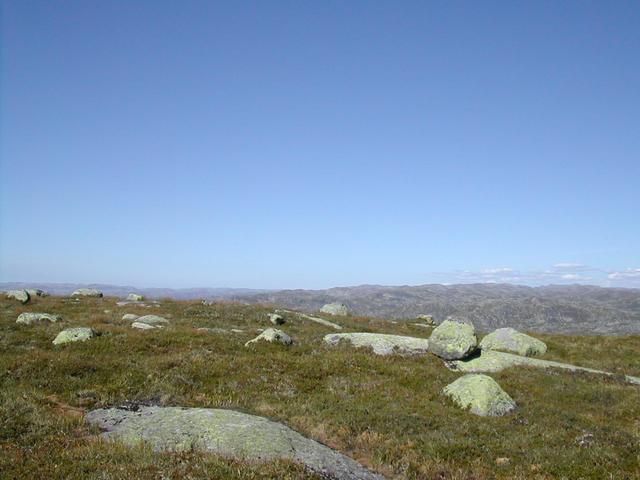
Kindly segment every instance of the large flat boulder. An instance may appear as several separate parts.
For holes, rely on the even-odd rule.
[[[406,355],[417,355],[427,353],[429,345],[428,339],[405,336],[371,333],[342,333],[338,334],[329,334],[324,337],[325,344],[336,345],[343,341],[347,341],[357,348],[372,348],[374,353],[380,355],[390,355],[396,353]]]
[[[5,292],[6,297],[10,299],[14,299],[24,304],[28,303],[30,301],[30,297],[29,293],[25,290],[13,290]]]
[[[298,433],[284,425],[265,418],[229,410],[218,409],[141,406],[137,410],[112,408],[91,411],[86,416],[86,421],[101,428],[105,437],[132,446],[145,443],[157,451],[181,452],[194,450],[210,452],[228,458],[261,462],[285,459],[304,465],[312,472],[327,478],[351,480],[383,480],[383,477],[368,470],[352,459]]]
[[[479,345],[482,350],[495,350],[512,352],[524,356],[529,356],[544,355],[547,350],[546,344],[540,340],[511,328],[500,328],[490,333],[483,338]]]
[[[292,344],[293,342],[292,338],[284,332],[278,329],[268,328],[255,338],[245,343],[245,346],[249,346],[258,342],[263,341],[274,343],[279,343],[283,345],[288,346]]]
[[[507,368],[522,366],[547,369],[554,368],[578,372],[583,372],[608,376],[615,376],[612,373],[565,363],[526,357],[499,351],[483,350],[479,356],[463,360],[448,362],[447,366],[453,370],[470,373],[492,373],[499,372]],[[640,378],[627,375],[623,378],[628,382],[633,384],[640,385]]]
[[[444,395],[452,399],[456,405],[463,409],[469,410],[473,414],[481,416],[502,416],[516,408],[516,404],[512,398],[489,376],[480,374],[467,374],[445,387],[443,391]]]
[[[142,295],[134,293],[131,293],[127,295],[126,300],[128,301],[139,302],[144,300],[144,298]]]
[[[78,297],[76,296],[93,297],[103,297],[103,293],[100,291],[96,289],[86,288],[81,288],[72,292],[71,296]]]
[[[155,315],[146,315],[136,318],[135,320],[140,323],[144,323],[150,325],[165,325],[169,324],[169,320],[161,316]]]
[[[348,308],[345,304],[339,303],[331,303],[329,304],[325,304],[320,310],[321,313],[324,313],[337,316],[345,316],[349,314]]]
[[[475,350],[477,346],[477,339],[473,325],[450,319],[444,321],[432,331],[429,341],[430,351],[436,355],[446,360],[452,360],[465,358]]]
[[[16,323],[24,325],[31,325],[35,323],[48,322],[55,323],[61,320],[61,318],[59,315],[55,315],[44,313],[26,312],[19,315],[16,321]]]
[[[60,332],[53,341],[53,345],[59,345],[68,343],[73,342],[82,341],[86,341],[98,335],[93,329],[86,327],[77,327],[73,328],[66,329]]]

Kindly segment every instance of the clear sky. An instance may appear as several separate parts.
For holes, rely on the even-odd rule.
[[[414,1],[68,1],[2,0],[0,183],[0,281],[99,282],[145,286],[188,287],[318,288],[366,283],[413,284],[436,282],[502,281],[530,284],[563,283],[640,286],[640,1]]]

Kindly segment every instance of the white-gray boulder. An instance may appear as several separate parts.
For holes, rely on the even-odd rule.
[[[347,341],[357,348],[371,348],[375,354],[386,356],[396,353],[404,355],[414,355],[425,354],[428,350],[429,344],[428,339],[405,336],[371,333],[341,333],[325,335],[324,340],[328,345],[334,346],[338,344],[342,341]]]
[[[25,304],[29,302],[30,301],[30,297],[29,293],[25,290],[12,290],[6,292],[6,297],[12,299],[19,301],[23,304]]]
[[[323,306],[320,310],[321,314],[322,313],[338,316],[347,316],[349,313],[348,307],[342,303],[331,303]]]
[[[75,297],[79,296],[90,297],[103,297],[103,293],[100,291],[96,289],[88,288],[81,288],[76,290],[70,295]]]
[[[134,321],[138,319],[139,317],[138,315],[129,313],[123,315],[122,318],[123,321]]]
[[[163,317],[156,315],[145,315],[137,318],[136,321],[140,323],[144,323],[150,325],[164,325],[169,324],[169,320]]]
[[[127,295],[126,299],[127,301],[131,301],[138,302],[143,301],[144,297],[141,295],[133,293],[131,293]]]
[[[273,343],[280,343],[286,346],[292,345],[293,341],[291,337],[282,331],[277,329],[272,328],[268,328],[255,338],[245,343],[245,347],[260,341],[265,341]]]
[[[25,290],[30,296],[31,297],[37,297],[35,296],[41,297],[45,297],[49,295],[44,291],[40,289],[25,289]]]
[[[19,315],[16,321],[16,323],[24,325],[31,325],[35,323],[46,322],[55,323],[61,320],[61,318],[59,315],[55,315],[44,313],[25,312]]]
[[[160,325],[153,325],[145,323],[134,321],[131,325],[132,328],[143,330],[148,330],[162,328]]]
[[[473,325],[453,320],[445,320],[438,326],[433,331],[429,339],[430,351],[436,355],[446,360],[452,360],[465,358],[475,350],[477,346],[477,339]]]
[[[283,316],[277,313],[268,313],[267,315],[271,323],[275,325],[281,325],[285,323],[285,320]]]
[[[512,328],[501,328],[490,333],[483,338],[479,345],[482,350],[496,350],[512,352],[524,356],[530,356],[543,355],[547,352],[547,347],[545,343],[533,337],[520,332]]]
[[[516,404],[512,398],[489,376],[480,374],[467,374],[448,385],[444,388],[443,393],[454,401],[460,408],[469,410],[473,414],[481,416],[502,416],[516,408]]]
[[[53,345],[59,345],[71,342],[84,341],[93,338],[98,334],[92,328],[84,327],[78,327],[66,329],[60,332],[53,341]]]

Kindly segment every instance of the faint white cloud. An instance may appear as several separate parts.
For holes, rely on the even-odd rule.
[[[640,269],[632,269],[631,268],[621,271],[615,271],[608,274],[608,278],[613,280],[622,279],[640,279]]]

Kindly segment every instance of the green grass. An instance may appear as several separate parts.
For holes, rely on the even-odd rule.
[[[640,478],[640,388],[624,384],[617,378],[520,368],[492,375],[520,406],[515,413],[499,418],[479,418],[456,408],[439,392],[459,376],[434,357],[382,357],[344,345],[334,349],[324,345],[321,338],[332,329],[286,314],[287,322],[282,328],[297,342],[290,348],[265,343],[245,349],[243,343],[257,335],[256,329],[270,326],[265,314],[271,310],[262,307],[235,305],[203,306],[197,303],[163,300],[160,308],[115,307],[115,299],[84,299],[77,304],[66,298],[46,297],[24,307],[11,300],[0,299],[0,478],[98,479],[313,478],[302,467],[286,462],[250,465],[196,452],[181,454],[156,454],[145,448],[129,449],[99,439],[96,429],[83,424],[82,411],[130,402],[234,409],[275,419],[352,457],[389,478],[406,479],[623,479]],[[550,346],[546,358],[640,377],[640,336],[616,337],[590,337],[539,335]],[[429,331],[406,322],[395,323],[352,317],[340,321],[346,330],[427,336]],[[124,313],[157,313],[172,319],[171,326],[159,331],[136,331],[120,319]],[[51,342],[58,331],[69,326],[91,326],[103,335],[90,341],[55,348]],[[62,314],[63,324],[24,326],[14,324],[18,314],[26,310]],[[241,328],[245,334],[198,333],[194,327]],[[594,435],[590,446],[579,447],[576,438],[587,433]],[[508,465],[497,466],[496,458],[509,457]]]

